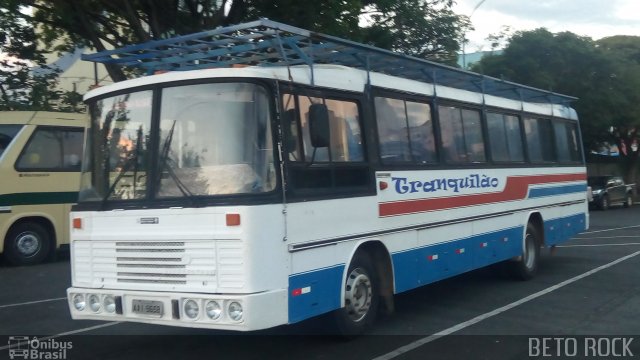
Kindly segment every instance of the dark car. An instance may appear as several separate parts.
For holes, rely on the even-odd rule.
[[[592,197],[590,204],[598,207],[603,210],[608,209],[611,205],[618,204],[622,204],[626,207],[633,205],[633,184],[628,186],[620,176],[593,176],[588,178],[588,185],[591,189]]]

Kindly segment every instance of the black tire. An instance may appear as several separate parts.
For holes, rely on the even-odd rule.
[[[515,261],[511,263],[511,274],[515,279],[524,281],[532,279],[537,273],[540,254],[540,243],[541,243],[538,230],[534,224],[528,223],[526,231],[524,241],[523,239],[524,246],[522,255]]]
[[[631,207],[633,204],[633,197],[632,193],[627,193],[626,196],[626,200],[624,204],[624,207]]]
[[[9,232],[5,240],[4,254],[6,261],[12,265],[31,265],[41,263],[48,256],[51,246],[51,236],[47,230],[40,224],[33,222],[26,222],[15,225]]]
[[[379,306],[378,286],[379,282],[373,265],[369,256],[363,253],[358,253],[353,258],[347,272],[347,277],[344,285],[345,299],[345,307],[337,310],[333,314],[338,335],[349,337],[359,335],[363,333],[373,325]]]
[[[609,209],[610,205],[610,200],[608,195],[605,195],[601,198],[599,206],[601,210],[605,211]]]

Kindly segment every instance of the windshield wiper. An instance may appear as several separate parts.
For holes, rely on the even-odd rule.
[[[169,166],[169,159],[170,161],[169,153],[174,132],[176,123],[176,120],[174,120],[168,135],[163,145],[162,152],[159,159],[159,164],[158,171],[159,173],[157,178],[156,189],[160,188],[162,177],[162,171],[166,169],[168,174],[176,184],[176,186],[183,196],[190,200],[192,206],[195,205],[195,199],[193,194],[184,184],[175,173],[175,172],[171,166]]]
[[[137,180],[138,160],[141,150],[142,128],[140,127],[137,132],[137,135],[135,151],[126,159],[120,171],[114,180],[113,184],[109,188],[107,192],[103,198],[101,202],[101,207],[103,210],[105,206],[108,199],[114,191],[116,187],[119,182],[130,169],[132,164],[136,164],[135,169],[133,181],[133,190],[135,194]],[[108,171],[107,174],[108,177]]]

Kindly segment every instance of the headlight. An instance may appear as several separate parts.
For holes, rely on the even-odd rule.
[[[92,311],[96,313],[100,311],[101,309],[101,304],[99,296],[95,294],[91,294],[90,296],[89,294],[88,300],[89,306]]]
[[[116,305],[114,296],[110,295],[106,295],[103,299],[103,304],[104,308],[107,313],[114,313],[116,310]]]
[[[85,309],[86,305],[85,296],[82,294],[74,294],[72,300],[73,304],[76,310],[81,311],[83,311]]]
[[[243,315],[243,309],[240,303],[236,302],[231,302],[228,307],[228,312],[231,319],[235,321],[239,321],[242,319]]]
[[[208,301],[205,306],[205,310],[207,315],[211,320],[215,320],[219,319],[222,312],[222,308],[221,307],[217,301]]]
[[[191,319],[195,319],[198,317],[199,313],[199,308],[198,303],[194,300],[186,300],[184,304],[184,312],[187,317]]]
[[[595,189],[597,190],[592,190],[592,194],[595,195],[600,195],[598,194],[602,193],[603,190],[601,189]]]

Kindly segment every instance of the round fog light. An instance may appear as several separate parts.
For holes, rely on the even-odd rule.
[[[85,310],[86,304],[85,298],[83,294],[74,294],[72,300],[73,304],[76,310],[81,311]]]
[[[222,312],[222,311],[221,307],[217,301],[209,301],[206,303],[205,310],[207,315],[211,320],[215,320],[219,319]]]
[[[99,312],[101,308],[101,303],[98,295],[94,294],[90,294],[88,298],[88,301],[90,309],[94,312]]]
[[[231,302],[228,307],[228,310],[230,318],[235,321],[239,321],[242,319],[243,315],[243,309],[240,303],[236,302]]]
[[[114,313],[116,310],[116,305],[114,296],[110,295],[106,295],[103,300],[103,304],[104,308],[107,313]]]
[[[187,300],[184,304],[184,312],[188,318],[192,319],[196,319],[198,317],[199,313],[199,307],[197,302],[193,300]]]

